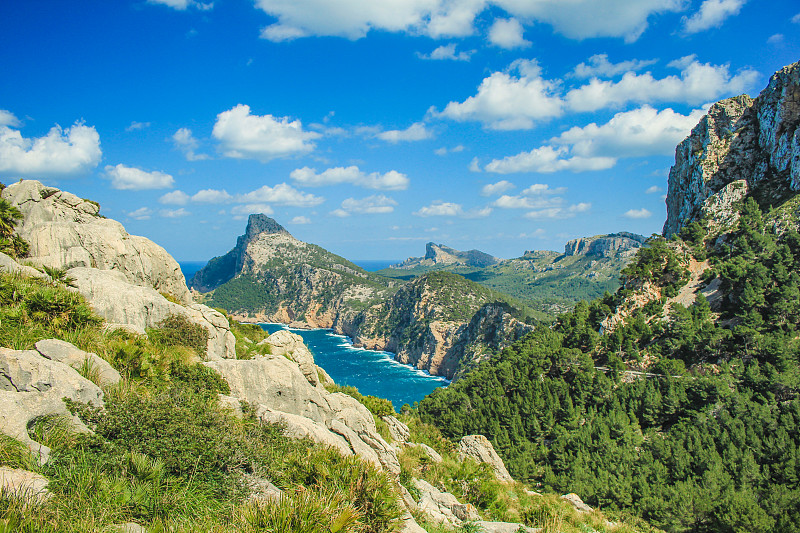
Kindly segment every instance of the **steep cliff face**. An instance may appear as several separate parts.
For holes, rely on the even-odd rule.
[[[424,257],[412,257],[399,264],[390,266],[389,268],[398,269],[411,269],[421,267],[446,266],[462,266],[482,268],[496,264],[501,261],[489,254],[476,250],[460,251],[441,244],[437,244],[430,242],[426,244],[426,253]]]
[[[677,147],[675,165],[670,169],[667,203],[668,216],[662,233],[668,237],[678,233],[685,222],[707,217],[718,227],[725,228],[735,223],[737,216],[733,205],[753,190],[766,203],[774,203],[792,192],[800,191],[800,69],[800,63],[795,63],[780,70],[771,77],[769,84],[756,99],[743,95],[721,101],[713,105],[688,137]]]
[[[567,242],[565,246],[565,255],[570,256],[579,255],[609,257],[632,257],[641,246],[645,243],[646,239],[644,236],[627,232],[620,232],[620,233],[575,239]]]

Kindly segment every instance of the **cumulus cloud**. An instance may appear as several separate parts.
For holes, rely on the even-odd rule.
[[[324,198],[302,192],[285,183],[281,183],[272,187],[265,185],[258,189],[242,195],[238,195],[234,198],[235,202],[253,204],[274,204],[301,207],[314,207],[324,202]]]
[[[767,40],[767,43],[774,45],[778,45],[783,43],[785,38],[786,37],[782,34],[778,33],[779,34],[774,34],[770,36]]]
[[[135,210],[127,213],[127,217],[137,220],[147,220],[151,218],[153,212],[150,208],[144,207]]]
[[[192,214],[183,207],[176,209],[163,209],[159,211],[160,216],[167,218],[178,218],[188,216]]]
[[[432,60],[444,60],[469,61],[471,57],[475,52],[475,50],[464,51],[456,52],[456,43],[451,43],[451,44],[439,46],[429,54],[417,54],[421,59]]]
[[[111,180],[111,184],[114,189],[125,190],[144,190],[169,188],[174,185],[174,180],[171,175],[158,171],[149,172],[135,167],[129,167],[122,164],[114,166],[109,165],[105,167],[106,177]]]
[[[695,56],[689,56],[670,62],[669,66],[681,69],[680,76],[671,75],[661,79],[654,78],[651,73],[638,74],[634,72],[628,72],[617,82],[594,78],[587,84],[569,91],[565,97],[567,106],[574,111],[595,111],[602,108],[622,106],[627,103],[679,102],[695,105],[719,99],[722,95],[742,93],[757,81],[758,73],[750,69],[745,69],[732,76],[729,65],[714,65],[698,62]]]
[[[677,144],[682,141],[705,114],[705,109],[694,110],[688,115],[682,115],[669,108],[659,111],[646,105],[640,108],[625,112],[618,113],[602,126],[592,123],[584,127],[573,127],[552,140],[551,143],[571,146],[571,153],[578,156],[588,157],[601,156],[615,158],[673,154]]]
[[[213,8],[213,3],[211,2],[205,3],[194,0],[146,0],[152,4],[159,4],[167,6],[177,10],[184,11],[191,7],[204,11],[209,10]]]
[[[375,135],[376,137],[387,142],[396,143],[402,141],[416,141],[428,139],[433,137],[433,134],[426,127],[424,123],[418,122],[413,124],[404,130],[390,130],[381,132]]]
[[[253,115],[248,105],[241,104],[219,114],[211,134],[220,142],[224,156],[235,158],[245,158],[256,159],[264,162],[277,158],[307,153],[315,148],[313,140],[322,136],[316,132],[304,131],[300,120],[291,121],[288,117],[275,117],[271,115]]]
[[[566,208],[558,207],[552,207],[529,212],[522,216],[526,218],[535,219],[560,219],[573,218],[576,214],[586,212],[591,209],[591,203],[583,203],[574,204]]]
[[[20,126],[20,122],[14,114],[9,111],[0,109],[0,126],[7,126],[16,127]]]
[[[226,203],[232,201],[233,197],[225,190],[205,189],[199,191],[191,196],[191,201],[198,203],[206,203],[213,204]]]
[[[510,182],[506,180],[502,180],[492,184],[488,184],[484,186],[481,190],[481,196],[492,196],[496,195],[501,194],[511,189],[515,188],[515,185]]]
[[[542,198],[544,197],[533,197],[521,195],[512,196],[508,195],[502,195],[491,204],[495,207],[506,209],[535,209],[552,208],[558,206],[563,202],[562,198],[558,197]]]
[[[697,33],[715,27],[719,27],[727,18],[737,15],[747,0],[704,0],[699,9],[695,14],[690,17],[683,17],[683,30],[689,34]]]
[[[457,203],[438,201],[434,201],[432,204],[422,207],[417,211],[412,214],[422,217],[441,216],[458,216],[462,215],[464,211],[462,205]]]
[[[179,190],[175,190],[165,194],[160,197],[158,201],[163,204],[172,205],[186,205],[189,201],[191,197],[184,192]]]
[[[791,22],[794,23],[800,24],[800,13],[798,13],[791,18]]]
[[[270,40],[281,41],[310,36],[339,36],[351,39],[363,38],[372,30],[428,35],[435,38],[472,35],[476,17],[489,8],[501,8],[511,16],[527,22],[542,22],[551,25],[555,31],[573,39],[584,39],[594,37],[623,37],[629,42],[637,39],[647,29],[649,16],[682,9],[685,2],[681,0],[574,0],[567,2],[560,0],[390,0],[378,2],[363,2],[359,0],[256,0],[257,7],[278,20],[263,30],[262,37]],[[163,0],[179,2],[188,0]]]
[[[491,27],[489,31],[488,38],[490,43],[495,46],[506,49],[524,48],[530,46],[531,42],[524,39],[523,35],[524,31],[522,24],[516,19],[496,19]]]
[[[249,203],[235,206],[231,209],[231,213],[237,216],[234,218],[238,218],[252,214],[257,214],[272,215],[274,212],[270,205],[263,203]]]
[[[199,146],[199,142],[193,135],[191,130],[187,128],[180,128],[173,134],[172,139],[175,147],[183,153],[188,161],[206,160],[210,158],[207,154],[197,154],[196,152]]]
[[[56,124],[45,136],[31,139],[23,137],[19,131],[4,125],[0,127],[0,171],[25,175],[36,174],[69,174],[83,172],[97,166],[102,156],[99,135],[94,127],[89,127],[77,121],[73,126],[64,130]],[[14,126],[19,123],[14,115],[6,111],[1,116],[0,120]]]
[[[629,60],[616,63],[610,62],[607,54],[597,54],[590,57],[587,62],[583,62],[576,66],[573,71],[573,75],[578,78],[590,78],[594,77],[611,78],[624,73],[637,71],[657,63],[657,59],[647,60]]]
[[[456,153],[464,151],[465,147],[461,144],[449,149],[446,147],[441,147],[433,151],[435,154],[440,156],[444,156],[450,153]]]
[[[130,132],[145,129],[151,126],[151,122],[144,122],[132,121],[130,125],[125,128],[125,131]]]
[[[311,224],[311,219],[305,216],[294,216],[289,222],[289,224],[300,225]]]
[[[644,208],[639,209],[632,209],[623,214],[624,217],[632,219],[643,219],[648,218],[653,215],[650,211]]]
[[[404,190],[408,188],[409,180],[406,175],[393,170],[382,174],[377,172],[365,173],[356,166],[330,168],[318,174],[315,169],[304,167],[291,172],[290,177],[298,184],[303,186],[314,187],[347,183],[368,189],[387,190]]]
[[[361,199],[348,198],[343,201],[340,208],[331,212],[334,216],[345,217],[354,214],[383,214],[393,212],[398,202],[384,195],[372,195]]]
[[[663,190],[660,186],[656,185],[654,185],[650,187],[644,192],[647,194],[653,194],[662,192]]]
[[[523,172],[550,173],[560,171],[580,172],[594,170],[601,170],[611,168],[616,163],[616,159],[609,157],[598,157],[568,156],[569,150],[565,147],[542,146],[533,150],[500,159],[495,159],[485,166],[485,171],[503,174]]]
[[[488,128],[502,130],[529,129],[536,124],[563,115],[563,102],[557,94],[558,86],[552,82],[542,78],[541,69],[535,60],[517,60],[512,63],[507,72],[496,72],[483,80],[476,95],[469,97],[464,102],[450,102],[440,114],[433,110],[433,114],[458,121],[480,121]]]

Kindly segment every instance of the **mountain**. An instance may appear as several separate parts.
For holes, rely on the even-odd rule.
[[[411,269],[421,267],[444,266],[444,265],[474,267],[481,268],[498,263],[500,260],[488,254],[477,250],[464,251],[459,251],[441,244],[436,244],[430,242],[426,244],[426,253],[424,257],[418,258],[410,258],[399,264],[390,266],[391,269]]]
[[[410,259],[398,265],[379,271],[378,274],[399,279],[409,279],[429,272],[442,270],[457,273],[488,288],[511,295],[546,313],[556,313],[568,310],[579,300],[600,297],[605,291],[614,292],[619,286],[619,273],[646,241],[643,236],[625,232],[576,239],[568,242],[563,253],[552,251],[526,251],[522,257],[504,260],[481,266],[478,262],[468,265],[463,261],[432,260],[440,255],[438,250],[453,250],[441,245],[428,244],[426,258],[420,259]],[[468,254],[473,252],[457,252],[461,254]]]
[[[800,134],[800,63],[778,71],[757,99],[742,96],[717,102],[677,150],[671,173],[664,236],[650,239],[621,273],[623,285],[615,294],[579,304],[548,328],[541,328],[473,368],[453,384],[426,397],[418,406],[423,419],[437,425],[450,438],[480,432],[491,439],[512,475],[553,491],[578,490],[589,504],[633,514],[666,531],[800,532],[800,489],[797,466],[800,455],[800,321]]]
[[[528,322],[545,316],[508,296],[489,290],[460,276],[434,273],[407,284],[369,272],[322,248],[296,239],[271,218],[259,214],[250,216],[245,234],[238,238],[236,246],[224,256],[212,259],[206,267],[196,273],[189,284],[195,289],[206,293],[205,298],[210,305],[226,309],[238,320],[288,323],[296,327],[324,327],[353,338],[355,345],[396,352],[399,360],[452,379],[459,369],[515,340],[532,329]]]

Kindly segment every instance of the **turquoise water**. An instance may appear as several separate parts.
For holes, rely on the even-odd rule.
[[[349,338],[324,329],[310,330],[290,329],[303,337],[305,343],[313,353],[316,363],[328,373],[337,384],[355,386],[362,394],[376,396],[389,399],[397,411],[406,403],[412,405],[437,388],[448,385],[450,381],[438,376],[434,376],[410,366],[395,361],[391,353],[354,348]],[[271,333],[281,329],[289,329],[279,324],[261,324],[262,328]]]

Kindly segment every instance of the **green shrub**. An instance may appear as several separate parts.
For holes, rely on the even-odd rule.
[[[171,346],[182,345],[193,349],[197,355],[202,357],[206,354],[208,338],[209,338],[208,331],[200,325],[189,321],[186,317],[179,315],[171,315],[156,325],[156,328],[148,330],[148,335],[153,343]]]
[[[369,395],[366,396],[361,394],[356,387],[350,386],[345,386],[333,384],[325,385],[326,391],[334,393],[338,391],[353,397],[363,405],[374,415],[379,417],[384,416],[395,415],[396,413],[390,400]]]

